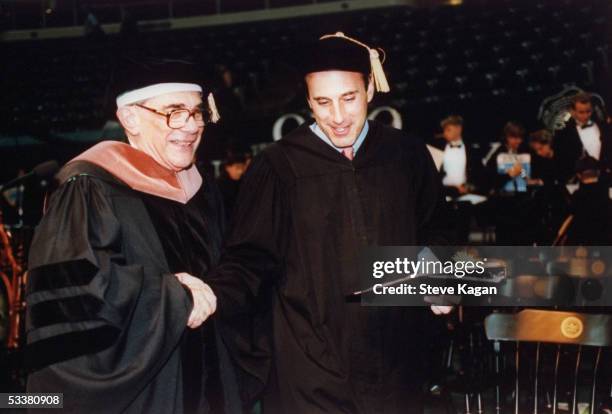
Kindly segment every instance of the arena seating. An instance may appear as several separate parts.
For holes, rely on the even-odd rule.
[[[467,134],[480,143],[495,140],[503,122],[511,118],[522,120],[529,127],[537,127],[536,112],[542,99],[560,90],[567,83],[606,94],[611,42],[606,34],[606,17],[612,9],[606,0],[538,0],[533,2],[501,1],[496,9],[468,6],[421,9],[398,7],[277,21],[160,32],[145,32],[128,40],[118,34],[99,39],[84,38],[12,42],[2,42],[4,62],[0,69],[3,90],[0,133],[28,132],[44,137],[47,133],[99,128],[113,115],[112,82],[113,62],[119,54],[146,51],[167,56],[194,60],[207,72],[222,63],[233,71],[237,87],[244,96],[247,106],[244,125],[245,134],[251,142],[270,141],[271,124],[280,114],[290,111],[306,112],[303,94],[277,89],[286,85],[276,79],[285,69],[277,64],[288,47],[326,32],[341,30],[386,49],[388,56],[386,66],[393,88],[391,95],[377,98],[378,102],[392,105],[403,114],[405,128],[431,135],[441,117],[451,112],[461,113],[467,121]],[[289,101],[272,99],[279,96],[294,97]]]

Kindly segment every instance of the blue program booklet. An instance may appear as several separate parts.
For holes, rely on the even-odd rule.
[[[531,156],[527,153],[516,154],[504,153],[500,153],[497,157],[497,172],[504,175],[517,162],[521,164],[522,168],[521,174],[506,182],[502,190],[506,192],[527,192],[527,181],[531,174],[531,166],[530,168]]]

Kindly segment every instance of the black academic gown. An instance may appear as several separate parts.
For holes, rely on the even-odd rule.
[[[227,354],[210,318],[200,329],[192,330],[185,326],[193,305],[190,293],[173,275],[179,271],[201,276],[218,260],[222,234],[223,212],[219,194],[210,180],[185,204],[132,190],[105,170],[83,160],[71,163],[60,172],[60,186],[52,195],[45,215],[36,232],[30,252],[27,297],[27,324],[28,358],[34,370],[28,378],[28,392],[61,392],[64,396],[64,412],[105,413],[126,412],[167,413],[224,412],[237,412],[238,394],[230,395],[236,388]]]
[[[352,162],[322,141],[305,125],[268,147],[253,162],[242,185],[233,218],[233,225],[220,263],[208,280],[218,297],[218,310],[225,319],[243,322],[248,315],[244,305],[262,297],[270,305],[265,316],[254,321],[251,332],[246,331],[235,338],[236,351],[246,375],[243,384],[267,384],[263,396],[264,413],[418,413],[420,409],[420,389],[423,383],[423,348],[426,344],[425,327],[432,316],[428,308],[363,307],[358,303],[348,303],[345,296],[359,288],[358,261],[361,247],[372,245],[409,245],[442,241],[436,218],[443,208],[439,176],[424,143],[397,130],[371,121],[368,134]]]

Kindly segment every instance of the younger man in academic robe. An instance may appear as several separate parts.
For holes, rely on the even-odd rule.
[[[239,319],[253,308],[247,305],[265,298],[270,324],[260,323],[252,333],[237,338],[243,352],[238,359],[252,381],[264,386],[263,413],[417,413],[422,410],[421,393],[425,375],[423,352],[431,311],[427,308],[387,307],[366,307],[347,301],[347,295],[361,288],[358,276],[359,253],[363,247],[375,245],[413,245],[440,242],[439,218],[443,206],[439,176],[423,141],[400,131],[366,119],[368,105],[377,90],[388,90],[377,51],[341,33],[322,37],[307,53],[301,65],[307,86],[307,100],[315,121],[303,125],[266,149],[252,163],[239,194],[233,218],[233,226],[220,263],[206,279],[219,299],[218,314],[227,319]],[[449,307],[432,307],[435,313],[451,311]]]
[[[36,232],[30,252],[27,294],[27,336],[29,361],[34,370],[28,378],[28,392],[63,392],[63,412],[86,413],[128,412],[145,413],[239,412],[238,397],[228,356],[213,324],[201,325],[215,310],[216,298],[198,276],[205,274],[218,261],[223,231],[223,212],[221,198],[211,179],[202,176],[193,161],[206,121],[218,119],[211,94],[207,103],[202,101],[203,90],[187,63],[139,62],[122,68],[130,85],[117,99],[117,114],[130,144],[108,141],[100,143],[69,162],[58,174],[59,186],[49,199],[46,213]]]

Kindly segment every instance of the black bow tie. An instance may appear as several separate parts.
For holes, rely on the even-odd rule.
[[[594,124],[592,121],[590,121],[585,124],[581,126],[581,129],[584,129],[589,128],[595,125]]]
[[[450,148],[462,148],[463,146],[463,144],[459,143],[449,143]]]

